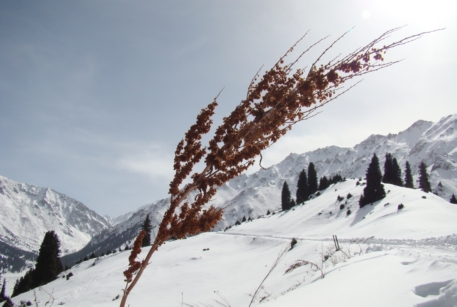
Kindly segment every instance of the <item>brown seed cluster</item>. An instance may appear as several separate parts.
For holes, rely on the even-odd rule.
[[[146,231],[142,230],[141,230],[139,234],[135,240],[134,245],[131,251],[129,258],[129,266],[127,270],[123,272],[123,273],[126,278],[126,282],[128,283],[132,281],[133,273],[140,269],[142,263],[136,260],[141,251],[142,242],[145,235],[146,235]]]
[[[420,33],[381,47],[376,46],[400,28],[397,28],[386,32],[376,39],[342,58],[338,57],[324,64],[320,64],[321,59],[346,33],[334,41],[321,54],[308,70],[294,67],[302,56],[326,38],[318,41],[303,52],[291,63],[285,65],[285,58],[291,54],[303,37],[269,70],[264,73],[262,77],[257,73],[248,88],[247,96],[222,123],[216,130],[207,147],[202,146],[201,140],[203,135],[209,132],[212,124],[212,116],[217,105],[217,98],[199,113],[195,124],[190,128],[176,148],[174,163],[175,176],[170,185],[169,193],[171,197],[170,206],[164,215],[152,247],[143,263],[135,260],[140,250],[143,233],[137,237],[134,249],[129,259],[130,265],[128,270],[124,272],[128,283],[132,281],[132,273],[139,269],[139,273],[124,295],[123,305],[129,292],[133,287],[144,269],[153,252],[171,237],[182,238],[212,229],[222,217],[223,209],[205,206],[216,193],[217,187],[239,175],[253,165],[256,157],[261,156],[261,152],[276,142],[297,123],[316,115],[317,110],[353,87],[343,89],[342,85],[356,77],[393,65],[399,61],[384,62],[384,54],[390,49],[411,42],[432,31]],[[203,159],[205,165],[203,171],[195,172],[194,168]],[[198,191],[193,200],[188,199],[193,191]],[[182,185],[188,177],[191,183]]]

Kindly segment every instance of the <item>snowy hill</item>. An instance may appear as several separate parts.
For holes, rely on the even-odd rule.
[[[61,242],[61,249],[63,255],[81,249],[89,242],[92,237],[111,226],[107,220],[77,201],[65,195],[47,188],[42,188],[22,183],[18,183],[0,175],[0,206],[2,213],[0,220],[0,242],[6,247],[36,254],[47,230],[55,230]],[[12,256],[5,255],[3,247],[2,250],[3,258]]]
[[[447,201],[452,193],[457,194],[457,115],[450,115],[435,123],[419,120],[407,129],[396,134],[383,135],[373,135],[351,148],[332,146],[301,154],[291,154],[278,164],[249,175],[243,174],[220,187],[211,204],[226,208],[223,220],[217,225],[216,230],[224,229],[245,218],[256,218],[280,207],[280,192],[285,179],[288,183],[294,196],[299,172],[307,167],[310,162],[314,163],[319,176],[338,174],[348,178],[364,178],[367,167],[373,153],[377,153],[382,169],[385,153],[390,152],[396,157],[403,171],[406,160],[410,162],[415,180],[418,176],[418,164],[423,160],[428,166],[432,188]],[[139,228],[148,213],[154,226],[158,224],[168,205],[168,199],[160,200],[115,218],[107,218],[101,217],[78,202],[51,190],[16,183],[0,176],[0,204],[9,204],[10,208],[1,223],[2,227],[0,237],[2,242],[27,251],[36,251],[46,229],[59,229],[65,256],[63,262],[70,264],[93,252],[100,254],[123,246],[137,235]],[[52,203],[68,204],[57,208],[54,213]],[[30,236],[25,234],[33,229],[41,229]],[[81,210],[71,211],[72,206]],[[16,229],[16,225],[26,225]]]
[[[344,148],[332,146],[301,154],[291,154],[278,164],[249,175],[244,174],[230,181],[219,188],[211,204],[226,208],[223,220],[217,225],[216,230],[220,230],[232,225],[246,217],[256,218],[280,207],[280,194],[284,180],[288,182],[294,196],[299,173],[303,169],[307,169],[310,162],[314,163],[319,177],[326,175],[340,174],[347,178],[363,178],[373,153],[378,155],[382,170],[386,153],[390,152],[398,161],[403,171],[405,162],[409,160],[415,180],[418,178],[418,165],[423,160],[428,166],[433,190],[448,201],[452,193],[457,194],[457,114],[445,117],[436,123],[419,120],[407,129],[396,134],[383,135],[373,135],[351,148]],[[169,200],[163,199],[117,218],[114,227],[93,238],[89,245],[82,251],[69,258],[69,263],[91,253],[97,245],[110,250],[120,247],[124,242],[131,240],[137,235],[139,227],[148,213],[152,217],[152,225],[157,225]]]
[[[356,180],[349,179],[329,187],[319,196],[286,212],[278,211],[268,216],[263,216],[225,231],[207,233],[181,240],[168,242],[153,256],[151,262],[127,301],[130,306],[150,306],[152,301],[155,306],[248,306],[254,293],[265,277],[269,274],[259,291],[252,306],[278,307],[283,306],[412,306],[457,306],[457,207],[433,194],[386,184],[387,197],[361,209],[357,203],[364,186],[356,185]],[[56,305],[75,306],[120,306],[118,297],[124,287],[122,271],[127,268],[129,252],[125,251],[84,262],[63,273],[61,277],[72,272],[72,278],[60,278],[36,291],[39,301],[46,302],[52,293]],[[317,266],[305,265],[285,274],[286,270],[300,259],[311,262]],[[30,291],[12,299],[17,303],[22,300],[34,302],[34,293]],[[331,235],[339,236],[341,250],[336,251]],[[277,206],[276,200],[267,199],[265,207]],[[292,238],[299,242],[290,250]],[[147,247],[139,257],[145,258]],[[403,204],[404,208],[399,211],[398,204]],[[340,202],[338,196],[344,197]]]

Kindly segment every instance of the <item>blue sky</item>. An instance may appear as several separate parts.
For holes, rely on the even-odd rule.
[[[301,45],[303,49],[320,38],[330,34],[334,38],[355,26],[346,39],[335,47],[334,54],[350,51],[368,42],[386,30],[408,24],[393,39],[424,31],[445,27],[445,31],[432,34],[388,54],[387,60],[406,59],[393,67],[368,75],[362,83],[345,95],[325,107],[322,114],[298,125],[283,139],[264,153],[265,166],[279,162],[292,152],[299,153],[330,145],[352,146],[372,134],[397,133],[419,119],[438,121],[441,117],[457,112],[457,89],[455,85],[457,66],[457,4],[452,0],[422,1],[368,1],[214,0],[126,1],[116,0],[42,1],[2,0],[0,8],[0,174],[17,181],[51,188],[79,200],[99,213],[115,216],[167,196],[168,185],[173,176],[172,163],[175,147],[200,110],[224,87],[215,118],[216,124],[234,108],[245,95],[248,84],[255,73],[263,64],[267,69],[300,37],[309,29],[309,35]],[[303,66],[313,60],[316,53],[303,60]]]

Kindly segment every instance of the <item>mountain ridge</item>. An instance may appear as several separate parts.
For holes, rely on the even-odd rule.
[[[347,178],[364,178],[367,167],[374,152],[379,156],[381,170],[383,166],[386,152],[390,152],[399,162],[404,178],[404,162],[410,161],[416,189],[418,185],[418,165],[423,160],[428,166],[432,187],[435,193],[448,201],[452,193],[457,193],[457,121],[457,113],[443,118],[435,123],[423,120],[418,120],[406,129],[395,134],[382,135],[374,134],[352,147],[329,146],[301,154],[291,153],[282,161],[266,169],[262,169],[249,175],[243,174],[222,185],[209,205],[225,208],[223,218],[214,229],[220,230],[232,225],[246,217],[256,218],[264,215],[269,211],[280,209],[280,195],[283,182],[287,181],[294,197],[299,173],[302,169],[306,169],[309,163],[313,162],[319,177],[338,174]],[[168,203],[166,198],[144,206],[137,210],[122,215],[124,221],[117,224],[112,228],[104,232],[105,238],[110,238],[110,249],[118,247],[113,242],[121,242],[120,238],[129,241],[135,237],[141,224],[148,213],[151,217],[153,226],[157,225]],[[103,235],[94,237],[89,244],[95,245],[103,245]],[[84,253],[78,253],[75,257],[84,258]],[[88,254],[90,248],[83,251]]]
[[[329,146],[300,154],[292,153],[283,160],[267,169],[262,169],[249,175],[243,174],[222,185],[209,205],[225,208],[224,216],[214,230],[220,230],[232,225],[244,218],[255,218],[280,208],[280,195],[283,182],[287,181],[294,197],[299,173],[302,169],[307,169],[309,163],[313,162],[319,177],[337,174],[347,178],[356,178],[365,177],[365,172],[374,152],[379,156],[381,170],[387,152],[391,153],[398,161],[404,173],[404,162],[409,161],[417,189],[418,165],[422,160],[427,164],[433,191],[448,201],[452,193],[457,194],[457,113],[442,118],[436,123],[419,119],[406,129],[395,134],[390,133],[386,135],[374,134],[352,147]],[[166,197],[115,218],[103,218],[109,226],[93,234],[82,249],[73,249],[73,253],[67,251],[63,259],[70,263],[94,252],[98,254],[121,247],[136,237],[139,228],[148,213],[154,226],[158,225],[169,201]],[[0,198],[2,187],[0,183]]]
[[[101,216],[78,201],[54,190],[17,182],[0,175],[0,203],[2,214],[0,221],[0,242],[7,246],[9,250],[17,250],[21,256],[32,254],[37,254],[45,233],[50,230],[55,230],[61,242],[61,251],[63,255],[79,250],[85,246],[93,236],[105,229],[111,227],[107,219]],[[10,258],[12,262],[12,253],[6,254],[0,253],[3,259]]]

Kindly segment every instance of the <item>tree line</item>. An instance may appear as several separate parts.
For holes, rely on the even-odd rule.
[[[368,204],[375,202],[385,197],[386,193],[382,183],[386,183],[413,189],[415,188],[410,163],[406,160],[405,167],[405,175],[403,179],[402,172],[397,160],[391,153],[386,153],[384,167],[384,175],[381,171],[379,164],[379,159],[374,153],[366,172],[366,185],[359,200],[359,205],[361,208]],[[288,210],[298,204],[303,203],[318,192],[324,190],[332,184],[345,180],[338,174],[328,178],[325,175],[318,180],[314,164],[309,162],[307,173],[304,169],[300,172],[297,184],[296,199],[292,198],[289,186],[285,180],[283,185],[281,196],[281,206],[283,210]],[[427,193],[432,191],[426,164],[422,161],[419,165],[419,172],[418,187],[422,190]],[[449,202],[457,205],[457,199],[453,193]]]
[[[284,181],[281,197],[281,206],[283,210],[288,210],[298,204],[302,204],[309,199],[319,191],[325,190],[327,188],[332,184],[345,180],[340,176],[342,175],[337,174],[329,178],[325,176],[321,177],[318,182],[317,172],[315,168],[314,163],[310,162],[306,173],[304,169],[300,172],[297,184],[296,198],[293,199],[288,185],[286,181]]]
[[[401,170],[396,159],[392,155],[391,153],[386,153],[384,167],[384,174],[382,174],[379,165],[379,158],[374,153],[366,173],[366,186],[364,189],[359,201],[359,205],[361,208],[367,205],[377,201],[385,197],[386,194],[383,183],[387,183],[408,188],[414,188],[414,184],[410,165],[407,160],[405,164],[405,176],[403,182],[402,177]],[[427,193],[432,191],[427,170],[427,165],[422,161],[419,165],[419,188]]]

